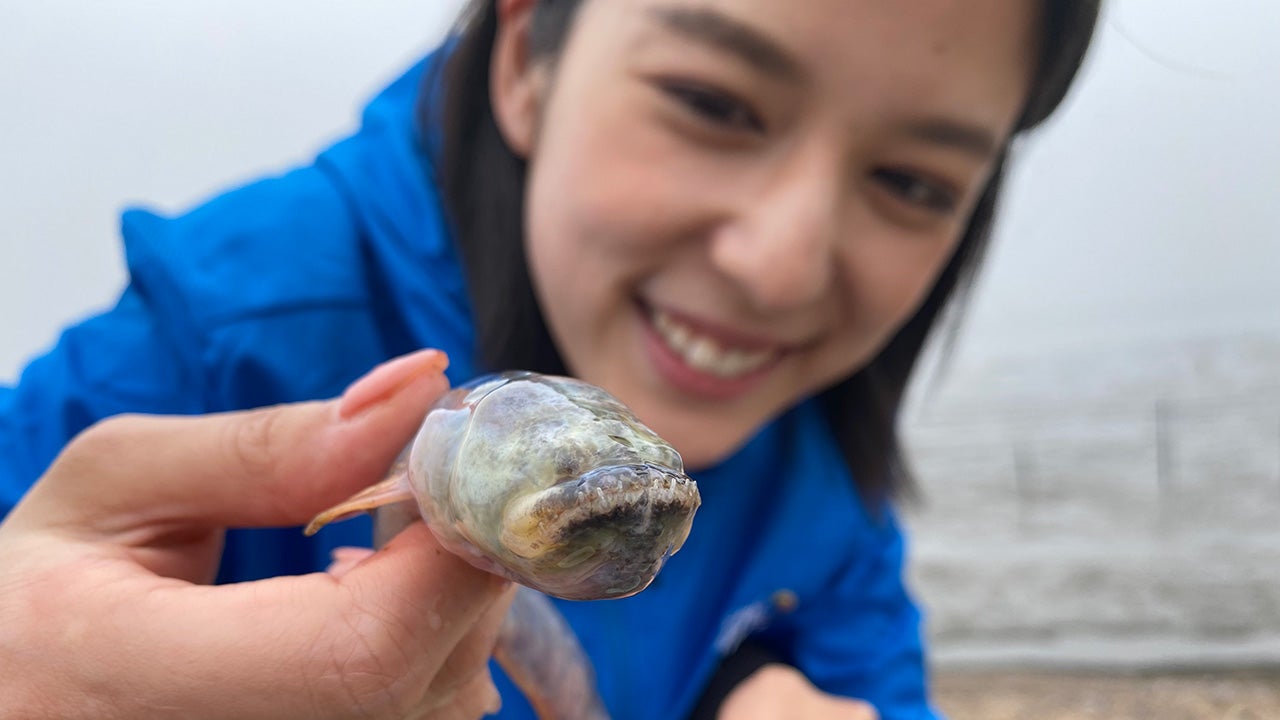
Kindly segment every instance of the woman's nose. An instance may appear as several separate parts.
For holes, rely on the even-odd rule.
[[[840,195],[837,182],[814,169],[804,173],[796,172],[787,180],[779,179],[766,192],[743,202],[737,215],[719,228],[712,241],[712,262],[741,287],[761,312],[791,309],[815,302],[829,291],[836,275],[837,240],[839,233]]]

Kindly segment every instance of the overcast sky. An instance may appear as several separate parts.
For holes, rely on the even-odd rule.
[[[1280,76],[1280,4],[1266,0],[1234,0],[1210,3],[1161,0],[1118,0],[1113,2],[1083,77],[1063,114],[1026,145],[1005,213],[999,241],[976,305],[970,342],[995,348],[1160,338],[1220,336],[1237,333],[1280,334]]]
[[[123,282],[117,226],[119,209],[135,202],[176,210],[225,187],[300,162],[350,128],[368,96],[437,41],[460,3],[456,0],[182,0],[115,0],[110,3],[65,0],[57,3],[0,3],[0,174],[0,381],[11,378],[30,355],[53,341],[57,327],[112,300]],[[979,287],[962,346],[967,354],[995,356],[1158,339],[1198,339],[1252,334],[1280,337],[1280,13],[1280,3],[1264,0],[1112,0],[1084,76],[1063,113],[1021,147],[992,259]]]

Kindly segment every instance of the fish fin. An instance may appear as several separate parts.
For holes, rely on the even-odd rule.
[[[394,473],[386,479],[357,493],[345,501],[318,514],[304,529],[304,534],[310,536],[314,534],[322,527],[330,523],[350,518],[363,512],[367,512],[384,505],[414,499],[409,485],[407,475],[401,472]]]

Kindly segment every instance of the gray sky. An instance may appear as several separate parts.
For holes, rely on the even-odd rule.
[[[0,380],[12,377],[26,358],[53,341],[57,327],[113,298],[123,280],[117,226],[120,207],[139,202],[175,210],[228,186],[298,162],[354,125],[358,108],[372,91],[433,44],[460,3],[455,0],[274,0],[221,0],[76,2],[0,4],[0,213],[6,223],[0,250]],[[1084,77],[1063,113],[1020,149],[996,244],[970,316],[960,356],[979,359],[1138,341],[1280,334],[1280,114],[1280,3],[1263,0],[1222,0],[1212,3],[1112,0]]]
[[[1280,332],[1280,64],[1280,3],[1258,0],[1199,3],[1158,0],[1117,0],[1112,2],[1088,65],[1063,114],[1023,147],[997,243],[974,309],[967,345],[991,352],[1052,350],[1055,346]]]

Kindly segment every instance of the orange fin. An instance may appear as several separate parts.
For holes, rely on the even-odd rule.
[[[409,485],[407,474],[397,472],[390,477],[357,493],[347,500],[318,514],[304,529],[304,534],[308,536],[312,535],[325,525],[352,517],[362,512],[371,511],[380,506],[413,499],[413,495]]]

